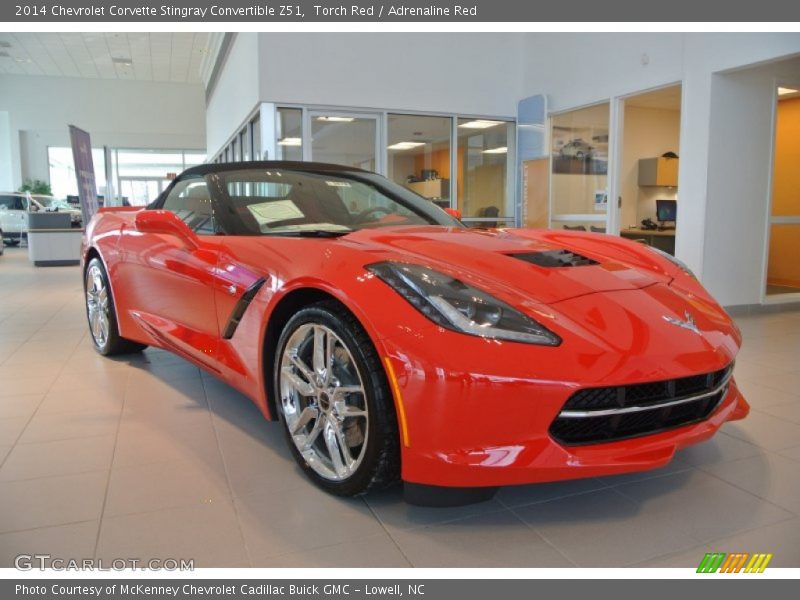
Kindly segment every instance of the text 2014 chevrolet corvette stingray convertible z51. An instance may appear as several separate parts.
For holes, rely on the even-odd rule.
[[[402,479],[409,502],[443,504],[483,500],[501,486],[623,473],[664,466],[680,448],[709,439],[725,421],[743,418],[749,410],[731,375],[741,338],[737,327],[682,263],[644,245],[603,234],[528,229],[470,230],[432,203],[376,174],[356,169],[312,163],[252,162],[202,165],[183,172],[147,209],[103,208],[88,226],[83,254],[87,315],[95,347],[104,355],[136,351],[150,344],[180,354],[249,396],[268,419],[279,420],[295,459],[313,482],[331,493],[351,496]]]

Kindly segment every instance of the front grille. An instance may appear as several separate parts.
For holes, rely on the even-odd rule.
[[[613,387],[581,389],[570,397],[550,428],[550,435],[561,444],[574,445],[608,442],[646,435],[698,422],[708,418],[725,396],[733,365],[719,371],[676,379]]]

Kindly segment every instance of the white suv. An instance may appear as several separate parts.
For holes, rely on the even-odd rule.
[[[6,192],[0,193],[0,226],[3,242],[7,245],[17,245],[21,240],[23,233],[27,231],[27,215],[29,211],[30,202],[24,193]]]

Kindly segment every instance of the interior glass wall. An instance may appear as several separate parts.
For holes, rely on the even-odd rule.
[[[302,110],[298,108],[277,108],[276,136],[277,140],[276,149],[277,159],[289,161],[301,161],[303,156],[302,121]]]
[[[514,210],[514,198],[509,192],[509,177],[514,177],[513,163],[509,146],[513,144],[515,137],[514,123],[494,120],[459,118],[457,130],[457,208],[461,211],[464,222],[468,225],[485,227],[504,226],[513,226],[515,221]]]
[[[605,232],[607,216],[608,198],[609,102],[553,115],[550,120],[551,160],[551,228]]]
[[[517,217],[516,194],[516,126],[514,121],[460,117],[456,115],[406,114],[378,111],[368,113],[355,109],[327,109],[295,106],[290,107],[264,103],[250,122],[253,159],[262,159],[260,148],[275,148],[274,159],[293,161],[309,160],[356,167],[380,173],[441,206],[459,208],[465,224],[478,227],[515,226]],[[237,143],[241,147],[241,138],[237,134],[214,158],[215,163],[235,160]],[[265,125],[258,120],[267,114],[274,120]]]
[[[451,159],[451,139],[452,118],[446,117],[389,114],[387,118],[388,125],[387,140],[387,177],[443,207],[450,207]]]

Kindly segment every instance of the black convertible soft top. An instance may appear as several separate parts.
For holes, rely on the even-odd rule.
[[[286,161],[242,161],[244,162],[220,163],[207,163],[186,169],[180,175],[206,175],[211,173],[247,169],[285,169],[310,172],[350,172],[373,173],[356,167],[334,164],[314,162]]]

